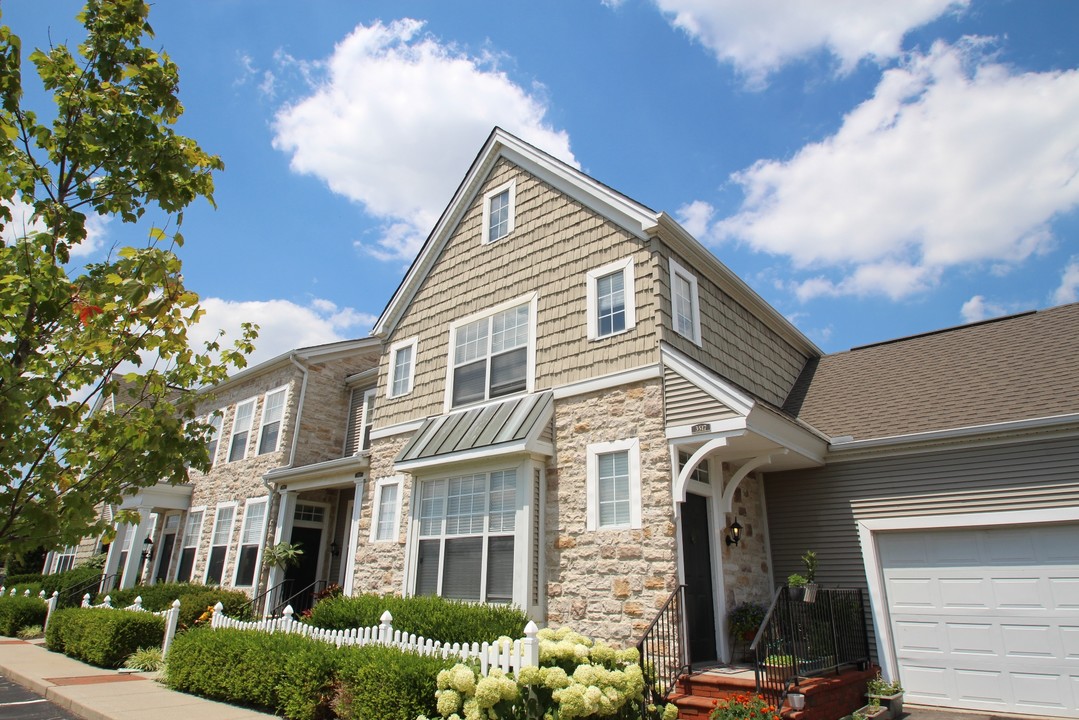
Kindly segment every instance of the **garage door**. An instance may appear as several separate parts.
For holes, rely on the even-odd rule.
[[[896,656],[907,702],[963,708],[1079,718],[1079,524],[882,533],[877,537]]]

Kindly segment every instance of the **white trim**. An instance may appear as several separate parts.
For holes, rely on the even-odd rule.
[[[556,387],[552,390],[555,400],[567,398],[660,378],[662,377],[662,367],[658,364],[651,364],[595,377],[582,381],[571,383]]]
[[[480,406],[493,400],[500,401],[513,396],[531,393],[534,389],[538,298],[538,292],[534,291],[506,301],[450,323],[446,363],[446,376],[443,413],[447,415],[450,411]],[[528,336],[526,344],[526,385],[524,391],[490,398],[490,388],[485,384],[485,396],[484,400],[457,406],[453,406],[453,384],[455,365],[454,361],[456,334],[461,327],[526,304],[529,308],[528,329]],[[485,355],[488,361],[488,372],[490,367],[490,352]]]
[[[247,498],[244,503],[244,511],[241,526],[241,531],[237,542],[238,550],[233,571],[233,587],[253,587],[257,582],[261,563],[263,544],[260,539],[265,535],[268,517],[268,499],[266,495],[253,498]],[[256,545],[256,556],[253,576],[250,584],[238,585],[237,581],[240,561],[244,546]],[[252,506],[260,504],[264,506],[259,540],[255,543],[244,543],[244,536],[247,532],[249,517],[248,511]]]
[[[371,433],[371,439],[376,440],[414,432],[419,429],[423,425],[427,418],[423,418],[415,420],[411,420],[381,427],[382,428],[372,428]]]
[[[587,272],[586,277],[587,337],[591,340],[601,340],[627,332],[636,326],[636,315],[635,311],[636,301],[634,270],[634,260],[632,256],[600,267]],[[625,327],[619,330],[600,335],[598,327],[598,279],[613,274],[622,272],[624,289],[624,303]]]
[[[512,179],[483,194],[483,210],[481,240],[482,244],[489,244],[503,239],[512,234],[515,228],[515,206],[516,180]],[[494,198],[508,190],[508,225],[506,231],[499,238],[491,239],[490,234],[490,218],[491,202]]]
[[[373,491],[372,504],[372,517],[369,538],[369,543],[395,543],[399,540],[400,528],[400,511],[402,506],[403,476],[399,474],[377,480]],[[381,517],[381,502],[383,490],[391,486],[397,487],[397,492],[393,512],[394,516],[397,521],[396,530],[389,538],[379,538],[378,534]]]
[[[417,357],[418,337],[414,337],[397,342],[391,345],[388,351],[389,364],[387,372],[388,381],[385,394],[386,398],[397,398],[405,396],[411,393],[413,388]],[[411,347],[411,356],[406,390],[394,395],[394,388],[398,379],[396,375],[396,357],[398,353],[407,347]]]
[[[672,330],[678,334],[690,340],[698,346],[702,346],[702,340],[700,318],[700,297],[697,279],[695,275],[684,268],[671,256],[669,260],[669,276]],[[675,284],[675,276],[681,276],[690,286],[692,336],[687,335],[678,328],[676,301],[677,291]]]
[[[638,437],[609,442],[589,444],[586,450],[587,463],[586,470],[586,529],[591,531],[600,530],[636,529],[642,528],[641,509],[641,483],[640,446]],[[630,520],[628,524],[601,526],[599,516],[598,460],[600,455],[626,451],[628,455],[629,487],[629,502]]]
[[[373,429],[373,414],[374,406],[377,401],[377,387],[373,386],[363,390],[361,413],[360,421],[361,423],[359,436],[356,441],[356,454],[362,454],[368,452],[371,440],[370,434]],[[368,418],[368,412],[369,400],[371,412],[372,417]],[[367,448],[363,447],[366,443]]]
[[[213,421],[216,419],[218,422],[216,426],[216,436],[214,439],[214,452],[210,454],[210,469],[214,468],[216,464],[216,457],[220,454],[221,446],[221,439],[223,434],[224,414],[221,408],[208,413],[206,417],[206,423],[214,427]]]
[[[262,410],[258,432],[258,438],[256,450],[256,455],[275,452],[280,448],[283,433],[285,416],[289,400],[289,386],[291,385],[287,384],[267,391],[263,396]],[[279,425],[276,438],[275,447],[269,450],[264,450],[262,446],[263,438],[263,433],[266,423],[266,415],[268,407],[268,401],[270,396],[280,392],[284,393],[284,398],[281,407],[281,417],[276,421]]]
[[[257,395],[236,403],[233,414],[226,457],[226,464],[231,462],[243,460],[247,458],[247,453],[251,438],[251,433],[254,426],[254,415],[258,397]],[[232,459],[233,447],[238,433],[236,424],[240,408],[248,405],[252,406],[247,429],[239,432],[247,432],[243,447],[243,454],[234,460]]]
[[[198,528],[194,534],[194,542],[191,546],[194,550],[191,566],[191,575],[186,581],[190,581],[194,577],[194,571],[196,566],[201,545],[201,535],[205,524],[207,505],[189,508],[183,517],[182,526],[178,533],[180,548],[180,553],[175,566],[169,576],[172,581],[176,581],[185,546],[186,548],[188,518],[195,512],[201,513]]]
[[[680,351],[670,346],[664,345],[661,349],[661,358],[663,363],[696,387],[740,415],[747,416],[757,403],[754,398],[715,376],[708,374],[700,365]]]
[[[895,655],[882,566],[880,562],[877,533],[920,530],[984,527],[995,527],[1003,525],[1039,525],[1068,522],[1079,522],[1079,507],[1058,508],[941,515],[925,515],[859,520],[857,526],[868,585],[869,597],[877,645],[877,656],[886,677],[898,678],[898,663]]]
[[[215,508],[215,515],[209,540],[209,551],[206,557],[206,564],[203,575],[203,583],[208,584],[209,567],[214,548],[222,546],[213,544],[217,531],[221,508],[232,507],[232,516],[229,522],[228,534],[225,546],[225,553],[222,564],[221,577],[217,584],[224,587],[229,577],[228,571],[230,567],[229,563],[231,552],[231,548],[236,519],[237,501],[225,501],[217,504]]]

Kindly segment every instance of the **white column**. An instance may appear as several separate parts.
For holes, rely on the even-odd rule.
[[[124,589],[134,587],[138,578],[142,563],[143,542],[149,534],[151,525],[149,509],[139,509],[140,521],[134,528],[132,539],[123,570],[123,574],[119,588]]]
[[[122,553],[125,537],[129,527],[125,524],[121,524],[116,527],[116,534],[108,549],[104,573],[104,577],[114,576],[123,570],[119,565],[120,557]],[[114,580],[111,584],[114,586],[117,584]],[[104,591],[112,588],[103,588]]]
[[[344,580],[343,594],[350,597],[353,593],[355,568],[359,529],[365,485],[365,477],[361,474],[355,481],[355,493],[353,503],[351,519],[348,528],[348,536],[346,540],[345,554],[342,561],[348,565]]]
[[[289,541],[293,525],[297,495],[296,491],[280,490],[279,510],[274,539],[274,545]],[[284,569],[275,566],[270,568],[267,589],[272,588],[284,580]]]

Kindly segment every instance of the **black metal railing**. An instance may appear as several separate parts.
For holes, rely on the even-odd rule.
[[[95,599],[97,595],[112,589],[119,574],[112,574],[99,576],[76,587],[70,588],[60,600],[61,607],[76,607],[80,605],[84,597],[88,592],[91,596],[91,603]]]
[[[253,598],[249,604],[250,611],[252,616],[257,618],[263,616],[271,616],[272,612],[267,611],[277,606],[280,598],[291,592],[291,588],[293,581],[287,579],[269,588]]]
[[[318,580],[303,588],[290,594],[285,594],[282,600],[271,606],[271,616],[279,616],[290,605],[296,615],[313,607],[317,595],[328,586],[328,580]]]
[[[840,672],[846,666],[866,667],[869,662],[868,635],[861,589],[836,588],[781,588],[777,590],[770,608],[751,646],[756,658],[755,670],[757,691],[779,707],[790,689],[799,679]]]
[[[663,706],[679,678],[689,672],[688,649],[685,634],[685,585],[679,585],[671,594],[661,608],[655,618],[637,642],[645,683],[645,697],[642,706],[642,717],[647,717],[643,711],[648,705]]]

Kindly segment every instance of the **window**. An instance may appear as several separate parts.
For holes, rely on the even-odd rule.
[[[235,511],[235,502],[218,506],[212,535],[210,556],[208,561],[205,580],[205,584],[221,584],[230,542]]]
[[[492,190],[484,196],[483,217],[483,243],[494,242],[506,236],[514,230],[515,218],[515,181],[510,181]]]
[[[278,449],[280,430],[287,392],[287,388],[280,388],[266,393],[263,410],[258,451],[259,455],[274,452]]]
[[[72,569],[76,553],[76,546],[67,546],[56,552],[54,565],[52,573],[60,573]]]
[[[203,523],[204,509],[200,508],[189,511],[185,525],[182,543],[180,559],[176,578],[176,582],[187,582],[191,580]]]
[[[672,323],[675,331],[699,345],[701,344],[701,335],[697,278],[683,268],[672,258],[669,263],[670,267],[672,310]]]
[[[228,461],[231,462],[244,459],[246,455],[248,437],[252,426],[253,414],[256,399],[253,398],[237,405],[233,424]]]
[[[710,484],[710,473],[709,460],[706,458],[701,461],[690,475],[688,479],[705,484]],[[679,471],[689,462],[692,454],[689,451],[678,450]]]
[[[249,500],[246,503],[240,539],[240,545],[234,586],[252,586],[257,566],[257,558],[261,539],[264,527],[267,503],[266,499]]]
[[[485,316],[455,324],[451,329],[451,408],[499,397],[527,390],[529,385],[533,306],[535,300],[506,308],[502,306]]]
[[[207,451],[211,467],[214,465],[216,457],[222,426],[222,417],[220,413],[214,413],[207,421],[212,427],[207,444]]]
[[[634,285],[633,258],[627,259],[601,267],[589,272],[587,276],[587,334],[589,339],[598,339],[623,332],[635,326]]]
[[[453,599],[493,602],[508,602],[512,601],[514,540],[517,503],[515,470],[496,471],[421,482],[418,509],[419,536],[416,558],[415,595],[434,594]]]
[[[634,439],[589,445],[587,449],[586,487],[587,501],[586,526],[588,530],[641,528],[640,452],[638,439]]]
[[[395,541],[398,537],[399,522],[398,511],[398,500],[400,493],[400,481],[397,477],[377,481],[375,492],[375,500],[376,515],[372,522],[371,541]]]
[[[349,418],[349,424],[346,435],[345,456],[352,456],[370,448],[370,432],[373,425],[373,414],[376,392],[376,388],[356,388],[351,391]]]
[[[408,394],[412,390],[417,339],[413,338],[395,344],[390,347],[390,375],[387,390],[387,396],[392,398]]]

